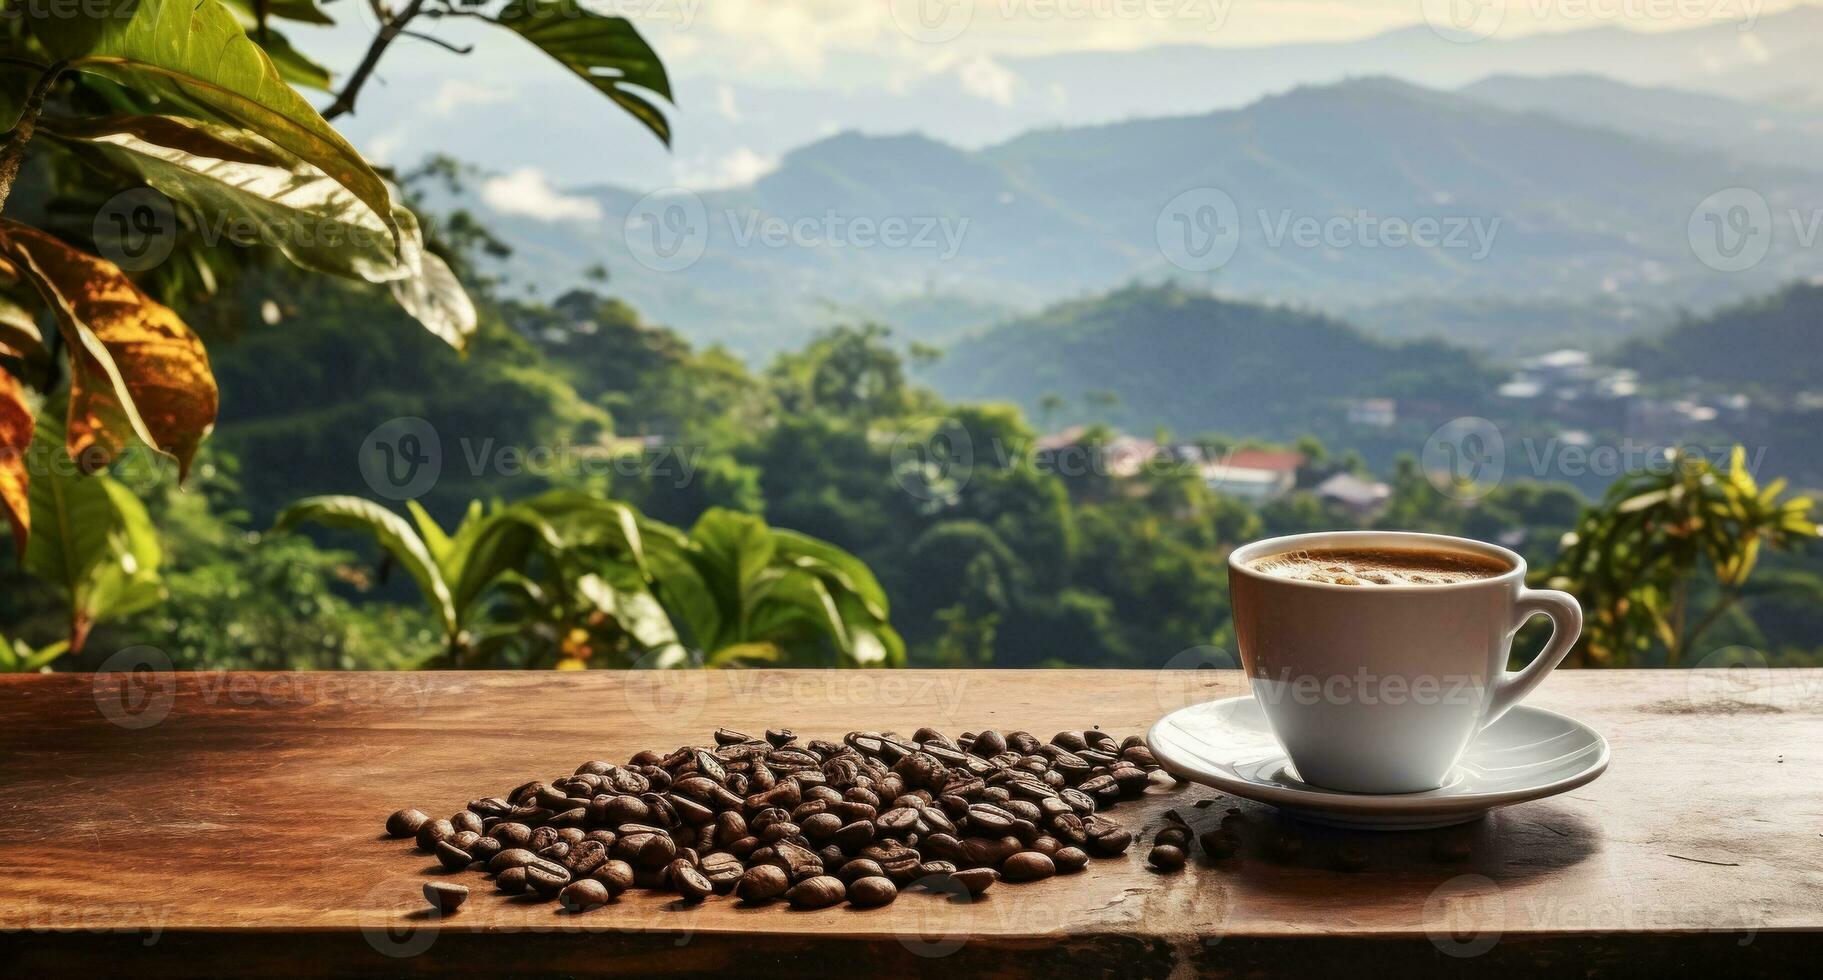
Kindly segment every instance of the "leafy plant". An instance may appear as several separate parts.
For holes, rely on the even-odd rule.
[[[712,509],[688,532],[643,517],[623,503],[571,491],[554,491],[514,504],[485,508],[475,501],[452,535],[413,502],[408,504],[416,526],[376,503],[353,497],[319,497],[300,501],[280,515],[274,530],[286,530],[306,521],[367,532],[412,579],[445,630],[447,659],[454,664],[525,662],[534,657],[568,668],[634,660],[658,667],[833,663],[842,666],[898,666],[904,663],[904,643],[889,625],[886,593],[863,563],[843,550],[808,536],[771,528],[756,517]],[[527,652],[541,641],[548,655]]]
[[[50,461],[39,468],[29,492],[29,511],[35,531],[24,552],[25,568],[56,587],[68,605],[68,636],[63,648],[80,653],[92,628],[103,620],[122,617],[154,605],[163,594],[158,572],[163,553],[147,510],[126,486],[103,474],[85,478],[63,451],[54,419],[48,414],[38,427],[39,457]]]
[[[476,309],[447,263],[428,249],[418,223],[377,171],[292,86],[329,89],[329,73],[292,47],[268,21],[332,24],[315,0],[107,0],[81,5],[22,4],[0,27],[0,115],[9,125],[0,148],[0,209],[6,205],[34,136],[54,169],[75,161],[87,179],[79,199],[149,186],[174,203],[184,226],[252,227],[261,241],[303,268],[386,285],[400,306],[446,342],[461,349],[477,328]],[[63,456],[83,474],[99,473],[135,443],[168,454],[184,473],[216,420],[218,395],[207,354],[192,328],[114,264],[38,227],[0,217],[0,356],[52,366],[59,346],[68,361],[68,407]],[[0,370],[0,500],[18,549],[71,595],[71,650],[79,650],[90,624],[156,594],[150,565],[102,574],[92,560],[112,534],[125,533],[126,555],[147,554],[118,483],[82,489],[26,465],[32,428],[25,389],[12,373]],[[476,4],[413,0],[397,14],[375,2],[383,25],[328,115],[347,112],[387,46],[419,15],[491,19],[544,49],[668,142],[666,117],[639,89],[670,98],[664,67],[627,20],[585,12],[570,0],[525,0],[488,15]],[[40,503],[83,507],[82,520],[100,519],[112,500],[112,523],[53,529],[58,537],[35,551],[32,530],[45,525]],[[150,278],[216,286],[215,260],[185,242],[184,260],[151,271]],[[47,312],[62,344],[48,343],[36,320]]]
[[[1705,632],[1738,603],[1764,548],[1786,549],[1818,534],[1809,497],[1783,497],[1787,481],[1779,478],[1762,489],[1748,469],[1744,447],[1735,446],[1725,472],[1698,453],[1682,452],[1668,458],[1663,471],[1636,472],[1620,479],[1564,540],[1564,551],[1547,576],[1550,586],[1578,595],[1588,613],[1579,646],[1584,659],[1599,664],[1626,665],[1639,662],[1656,643],[1664,648],[1668,665],[1678,665]],[[1701,570],[1713,581],[1713,595],[1703,604],[1695,587]]]

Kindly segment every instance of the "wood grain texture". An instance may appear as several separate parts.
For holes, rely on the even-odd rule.
[[[1097,725],[1117,735],[1143,731],[1167,709],[1241,692],[1238,672],[990,671],[631,673],[169,673],[0,677],[0,969],[74,971],[126,964],[143,973],[621,973],[738,971],[754,975],[955,970],[1133,975],[1347,969],[1352,972],[1467,971],[1502,965],[1559,975],[1622,974],[1676,967],[1774,971],[1816,958],[1823,943],[1823,672],[1564,671],[1550,678],[1532,702],[1585,719],[1613,742],[1609,773],[1565,797],[1511,807],[1465,828],[1384,835],[1287,824],[1267,809],[1159,776],[1148,795],[1109,814],[1147,839],[1173,807],[1202,830],[1239,805],[1249,820],[1241,857],[1162,876],[1144,867],[1144,845],[1075,876],[996,888],[971,906],[910,892],[885,910],[746,908],[721,898],[693,907],[641,892],[585,916],[498,895],[479,874],[448,874],[406,842],[382,838],[384,816],[405,805],[443,816],[527,780],[571,772],[582,761],[706,741],[713,728],[791,727],[805,737],[834,738],[851,729],[1029,730],[1040,735]],[[471,885],[469,905],[441,923],[424,913],[419,886],[433,876]],[[1265,842],[1279,832],[1302,842],[1296,857],[1275,856]],[[1366,870],[1335,869],[1338,847],[1366,852]],[[1448,842],[1467,843],[1467,858],[1446,859]]]

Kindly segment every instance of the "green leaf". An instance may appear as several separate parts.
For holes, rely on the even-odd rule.
[[[437,565],[443,566],[451,553],[451,539],[421,505],[414,499],[408,499],[405,504],[428,551]]]
[[[835,581],[844,589],[856,595],[865,603],[869,614],[879,620],[887,620],[890,607],[886,593],[865,563],[850,553],[830,543],[791,530],[775,529],[773,535],[779,558],[806,570]]]
[[[478,325],[476,308],[445,262],[425,249],[416,216],[396,205],[389,224],[336,180],[258,136],[219,124],[176,116],[112,116],[87,120],[47,122],[44,129],[99,169],[131,175],[196,211],[207,228],[229,242],[269,244],[302,268],[388,285],[401,307],[437,336],[461,350]]]
[[[395,235],[391,198],[383,182],[361,156],[287,83],[266,53],[246,35],[235,15],[218,0],[113,0],[101,8],[83,8],[84,16],[66,16],[70,12],[31,4],[27,14],[34,34],[54,56],[69,62],[71,68],[92,73],[256,134],[310,164],[345,187],[385,221]],[[120,4],[136,4],[129,17]]]
[[[575,592],[593,608],[611,617],[646,650],[654,650],[678,644],[679,638],[675,628],[663,607],[654,596],[642,589],[632,590],[617,588],[601,575],[587,574],[577,578]]]
[[[580,6],[575,0],[513,0],[498,15],[495,22],[520,34],[630,113],[668,146],[671,134],[664,112],[629,85],[643,88],[670,102],[672,95],[664,67],[656,54],[626,18],[599,15]]]
[[[104,620],[142,610],[157,602],[162,594],[158,573],[162,556],[155,529],[143,505],[122,485],[103,474],[84,477],[64,450],[60,419],[48,411],[38,420],[36,453],[51,462],[34,473],[29,495],[33,530],[25,554],[25,569],[58,587],[70,608],[70,649],[80,651],[92,626]]]
[[[319,496],[304,499],[294,504],[279,515],[272,529],[274,533],[285,531],[307,521],[333,528],[365,531],[413,577],[447,633],[454,635],[460,625],[449,587],[424,542],[402,517],[374,502],[351,496]]]

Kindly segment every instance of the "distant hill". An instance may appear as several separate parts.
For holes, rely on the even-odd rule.
[[[1409,397],[1468,405],[1493,390],[1497,377],[1466,351],[1435,342],[1397,343],[1377,340],[1342,322],[1324,316],[1278,307],[1229,301],[1175,287],[1134,287],[1091,300],[1062,303],[1038,315],[999,326],[951,347],[925,378],[943,394],[959,400],[1012,400],[1052,426],[1081,421],[1111,421],[1145,434],[1162,425],[1181,435],[1220,432],[1289,437],[1313,430],[1313,420],[1344,415],[1347,399],[1371,396]],[[1112,406],[1088,404],[1087,392],[1116,395]],[[1067,400],[1054,414],[1046,411],[1044,401],[1052,393]]]
[[[1646,138],[1724,152],[1741,160],[1816,162],[1823,154],[1823,100],[1783,100],[1769,97],[1749,100],[1674,87],[1637,86],[1592,73],[1550,77],[1492,76],[1457,90],[1464,96],[1507,110],[1538,112],[1581,125],[1611,129]]]
[[[1634,304],[1707,306],[1770,289],[1810,268],[1786,235],[1766,258],[1744,273],[1717,273],[1693,257],[1686,227],[1695,205],[1721,187],[1757,187],[1777,214],[1813,199],[1818,177],[1528,112],[1491,108],[1481,100],[1381,78],[1299,90],[1232,111],[1035,132],[974,152],[918,136],[835,135],[788,154],[776,171],[749,185],[700,195],[706,239],[702,257],[679,271],[648,270],[627,248],[625,219],[643,195],[607,186],[571,192],[597,214],[554,220],[486,214],[518,246],[517,279],[551,291],[576,283],[587,265],[606,263],[615,293],[697,341],[722,341],[749,355],[794,345],[827,321],[893,309],[917,311],[918,339],[945,342],[1004,314],[1111,289],[1136,279],[1181,279],[1242,299],[1288,302],[1335,312],[1422,296],[1564,304],[1595,298],[1622,311]],[[1239,242],[1231,259],[1212,271],[1187,271],[1168,260],[1159,236],[1177,233],[1169,207],[1179,193],[1216,188],[1233,200]],[[857,241],[854,222],[902,224],[899,245]],[[1383,236],[1383,229],[1432,223],[1429,248]],[[1452,324],[1444,319],[1413,332],[1448,337]]]
[[[1772,295],[1731,306],[1702,317],[1687,319],[1660,335],[1635,340],[1620,351],[1615,360],[1639,371],[1644,380],[1678,382],[1696,378],[1707,383],[1756,388],[1778,395],[1823,390],[1823,343],[1818,342],[1818,330],[1823,321],[1823,284],[1814,282],[1794,284]]]

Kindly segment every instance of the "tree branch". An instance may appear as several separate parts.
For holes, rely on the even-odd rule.
[[[324,120],[331,120],[352,110],[357,96],[374,71],[387,48],[405,29],[409,22],[418,16],[426,0],[413,0],[396,16],[383,20],[382,25],[363,58],[349,78],[343,89],[331,105],[323,114]],[[376,12],[382,8],[376,3]]]
[[[18,120],[13,129],[6,134],[4,146],[0,148],[0,210],[4,207],[22,165],[25,149],[35,133],[35,127],[50,87],[58,80],[66,64],[60,61],[46,68],[40,76],[26,100]]]
[[[472,53],[473,45],[458,45],[421,32],[406,30],[402,30],[399,35],[427,42],[463,56]]]

